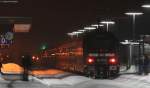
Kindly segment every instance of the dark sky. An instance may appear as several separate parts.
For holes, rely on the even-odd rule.
[[[38,24],[33,30],[38,29],[40,29],[38,33],[39,36],[42,36],[40,35],[47,37],[44,39],[53,40],[51,41],[50,41],[52,45],[61,40],[65,34],[65,33],[70,32],[74,31],[72,30],[77,30],[89,24],[96,22],[97,18],[101,19],[105,19],[107,18],[112,19],[116,21],[116,26],[115,24],[114,31],[119,34],[117,36],[125,37],[128,33],[128,29],[130,33],[131,29],[131,17],[125,15],[123,14],[127,11],[131,11],[135,10],[139,11],[143,11],[140,6],[146,1],[136,0],[62,0],[64,1],[57,0],[53,1],[45,0],[45,2],[34,2],[33,7],[35,4],[34,10],[36,14],[34,14],[34,18],[35,25]],[[137,20],[141,19],[145,19],[139,16]],[[124,31],[121,33],[125,33],[120,35],[121,31]],[[137,22],[137,24],[141,24],[139,23]],[[43,33],[40,32],[42,31]]]
[[[19,4],[15,4],[3,5],[5,4],[0,5],[0,16],[17,16],[32,17],[32,23],[33,25],[31,30],[30,33],[24,33],[16,34],[16,37],[14,46],[19,47],[25,47],[19,50],[25,50],[30,50],[34,52],[36,52],[42,43],[48,43],[49,47],[52,47],[64,40],[67,32],[71,32],[75,30],[77,30],[84,27],[85,26],[90,24],[96,22],[97,18],[102,19],[112,19],[116,21],[116,23],[112,28],[112,29],[118,38],[127,39],[131,36],[132,22],[131,17],[124,15],[124,12],[132,10],[136,10],[145,11],[146,15],[140,16],[136,19],[136,27],[137,33],[150,33],[148,25],[149,25],[148,21],[150,21],[149,13],[150,12],[140,8],[141,4],[145,2],[146,1],[140,0],[33,0],[19,0],[20,2]],[[18,50],[18,47],[17,49],[13,47],[13,49],[14,49]]]

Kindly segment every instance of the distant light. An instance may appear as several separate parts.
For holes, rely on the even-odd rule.
[[[129,15],[141,15],[145,13],[140,12],[128,12],[124,14]]]
[[[84,27],[84,29],[89,30],[95,30],[97,28],[95,27]]]
[[[129,44],[130,43],[129,40],[123,40],[125,41],[119,43],[123,44]]]
[[[144,4],[146,5],[142,5],[141,7],[146,8],[150,8],[150,4]]]
[[[140,43],[138,42],[133,42],[130,40],[125,40],[122,42],[120,42],[121,44],[126,45],[130,44],[131,45],[138,45]]]
[[[77,30],[80,32],[85,32],[87,30]]]
[[[5,56],[8,58],[9,58],[9,55]]]
[[[67,33],[67,35],[72,36],[77,35],[82,33],[84,32],[78,31],[73,31],[75,32]]]
[[[55,56],[55,54],[50,54],[53,56]]]
[[[130,40],[125,40],[126,43],[130,42],[128,41]]]
[[[16,32],[29,32],[31,28],[31,24],[14,24],[14,28],[13,31]]]
[[[92,24],[91,26],[96,27],[100,26],[101,27],[105,25],[99,24],[100,25],[96,24]]]
[[[67,33],[67,35],[72,36],[76,34],[71,33]]]
[[[23,58],[26,56],[21,56]]]
[[[0,0],[0,3],[19,3],[19,1],[17,0]]]
[[[113,21],[103,21],[99,23],[106,24],[115,24],[115,22]]]
[[[36,57],[34,56],[32,56],[33,61]]]
[[[37,57],[36,60],[39,60],[39,57]]]
[[[80,34],[84,32],[76,31],[71,33],[76,34]]]
[[[88,58],[88,63],[91,64],[94,62],[94,58]]]
[[[48,47],[46,45],[42,45],[41,48],[41,50],[44,50]]]
[[[109,64],[116,64],[117,62],[116,58],[112,57],[114,58],[110,58],[109,60]]]

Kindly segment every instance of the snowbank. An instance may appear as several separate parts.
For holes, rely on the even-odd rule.
[[[71,76],[67,76],[63,78],[51,79],[39,79],[35,77],[33,78],[40,82],[50,87],[51,88],[150,88],[150,74],[145,76],[145,75],[128,74],[124,74],[122,75],[121,75],[117,78],[112,80],[106,79],[101,79],[95,80],[97,79],[92,79],[82,76],[75,76],[77,75]],[[133,72],[135,68],[133,67],[127,72]]]

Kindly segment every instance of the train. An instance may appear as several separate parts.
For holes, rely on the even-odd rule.
[[[93,78],[105,78],[114,77],[118,75],[119,73],[119,42],[118,40],[112,32],[103,31],[95,30],[95,31],[84,33],[85,34],[81,36],[83,37],[74,38],[64,42],[65,43],[61,44],[57,47],[51,50],[49,50],[50,58],[54,60],[53,61],[55,60],[55,67],[58,69],[62,69],[62,70],[74,72],[83,74],[84,75]]]

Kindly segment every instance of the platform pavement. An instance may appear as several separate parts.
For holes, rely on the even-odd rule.
[[[49,87],[31,78],[30,79],[29,81],[15,80],[9,80],[3,79],[1,75],[0,76],[0,88],[49,88]]]

